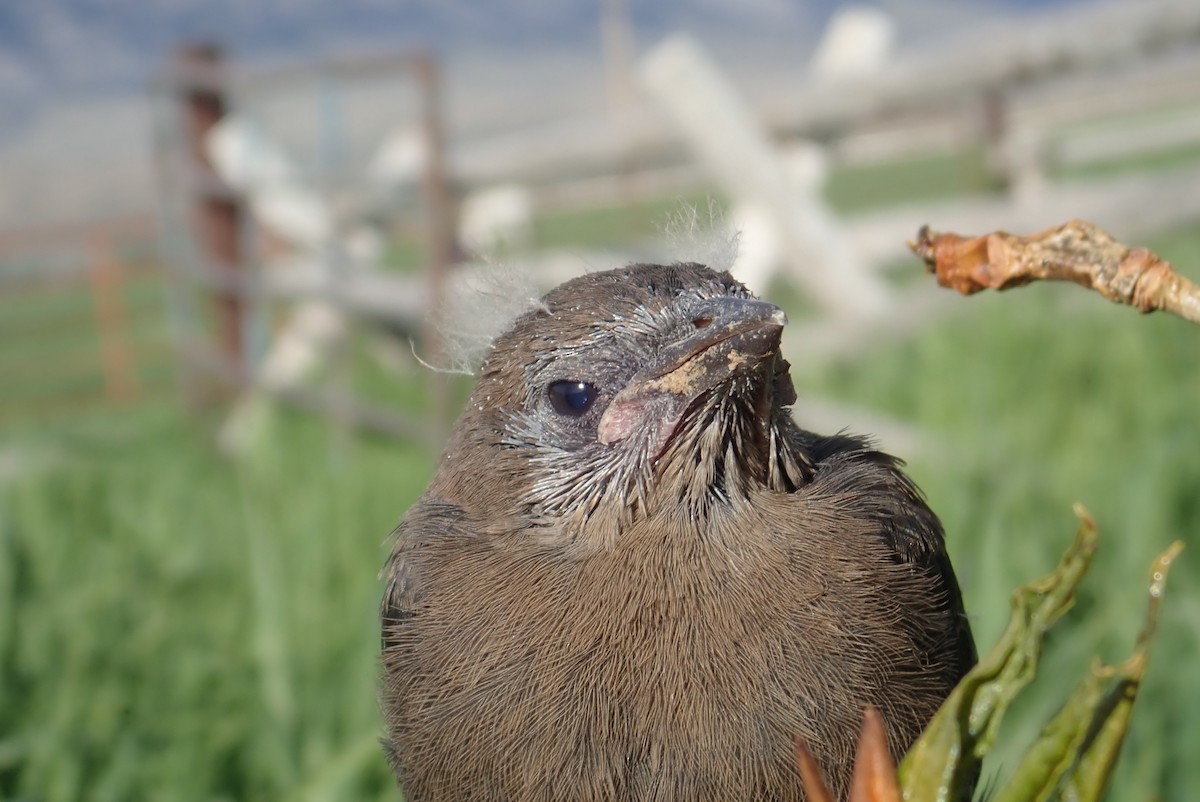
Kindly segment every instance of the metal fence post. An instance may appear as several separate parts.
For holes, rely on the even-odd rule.
[[[243,261],[241,234],[243,213],[240,201],[218,178],[207,155],[205,143],[207,135],[226,113],[225,78],[220,49],[212,45],[194,44],[181,48],[177,55],[180,97],[183,107],[186,154],[191,163],[188,175],[193,206],[192,214],[203,271],[216,269],[230,276],[241,275]],[[232,369],[240,372],[245,369],[243,325],[244,319],[243,301],[235,287],[217,288],[213,295],[217,327],[216,344],[219,357]]]

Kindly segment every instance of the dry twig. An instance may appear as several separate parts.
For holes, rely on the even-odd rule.
[[[881,714],[873,707],[868,706],[865,710],[854,765],[848,802],[900,802],[901,798],[895,765],[888,750],[885,730]],[[824,782],[819,767],[801,740],[796,742],[797,759],[807,799],[811,802],[834,802],[833,797]]]
[[[969,239],[955,234],[933,234],[926,225],[909,246],[922,259],[941,285],[969,295],[984,289],[1002,290],[1041,280],[1066,280],[1091,288],[1115,302],[1130,305],[1144,313],[1162,309],[1194,323],[1200,323],[1200,287],[1174,271],[1171,265],[1145,248],[1129,248],[1096,226],[1080,219],[1024,238],[1000,231]]]

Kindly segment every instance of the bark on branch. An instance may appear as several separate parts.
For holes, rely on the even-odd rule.
[[[932,232],[924,225],[909,246],[922,259],[941,285],[969,295],[984,289],[1003,290],[1041,280],[1070,281],[1091,288],[1115,302],[1130,305],[1144,313],[1162,309],[1194,323],[1200,323],[1200,287],[1174,271],[1171,265],[1146,249],[1123,245],[1097,226],[1083,220],[1075,220],[1024,238],[1000,231],[973,238]]]

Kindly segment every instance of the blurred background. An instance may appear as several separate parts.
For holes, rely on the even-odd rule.
[[[317,2],[18,0],[0,7],[0,798],[27,800],[398,799],[378,744],[376,608],[388,533],[425,485],[470,381],[423,367],[468,368],[481,343],[532,294],[577,273],[639,260],[702,260],[725,266],[791,314],[783,349],[793,365],[801,426],[869,432],[905,458],[943,520],[982,649],[1000,634],[1013,588],[1048,571],[1073,535],[1072,502],[1087,504],[1101,524],[1101,551],[1076,610],[1051,638],[1042,673],[1013,715],[987,773],[1002,775],[1096,655],[1116,661],[1133,645],[1150,559],[1176,537],[1191,544],[1172,576],[1161,631],[1111,798],[1125,800],[1188,800],[1200,787],[1200,569],[1200,331],[1177,319],[1143,317],[1067,285],[966,299],[936,288],[904,246],[922,224],[973,235],[1000,228],[1029,233],[1080,216],[1200,277],[1200,6],[1188,1],[885,0],[871,7],[824,0],[526,2]]]

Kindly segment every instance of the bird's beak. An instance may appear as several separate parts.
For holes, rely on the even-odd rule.
[[[613,399],[602,416],[598,428],[598,441],[607,444],[615,443],[651,422],[659,429],[659,451],[688,406],[704,393],[726,383],[736,376],[754,371],[778,353],[782,330],[788,320],[782,308],[761,300],[730,297],[709,299],[706,305],[692,312],[694,333],[663,349],[647,367],[637,373]]]

